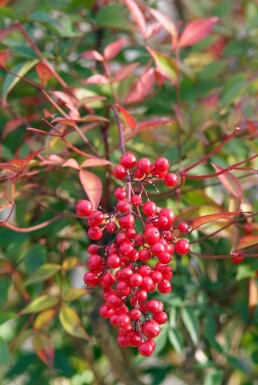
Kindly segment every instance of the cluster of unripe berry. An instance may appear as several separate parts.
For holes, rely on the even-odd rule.
[[[131,346],[137,347],[140,354],[144,356],[150,356],[154,351],[156,344],[154,340],[160,333],[160,325],[166,322],[168,318],[161,301],[147,298],[156,289],[163,294],[172,292],[171,280],[173,273],[170,264],[174,251],[181,255],[188,253],[190,248],[188,240],[181,237],[189,231],[189,226],[185,223],[174,224],[176,217],[171,209],[158,207],[155,202],[148,199],[147,185],[151,185],[156,180],[168,186],[176,186],[178,182],[177,176],[169,171],[169,161],[165,158],[158,158],[153,165],[148,158],[137,159],[133,153],[124,153],[120,160],[120,164],[113,169],[114,178],[124,181],[124,187],[115,188],[114,195],[116,202],[114,209],[110,212],[104,212],[100,210],[94,210],[90,202],[86,200],[78,201],[76,208],[77,214],[81,217],[87,217],[89,238],[94,241],[101,240],[98,244],[91,244],[88,248],[89,257],[87,263],[89,271],[84,274],[84,283],[93,288],[99,286],[103,289],[103,298],[105,303],[100,309],[100,315],[104,318],[109,318],[112,325],[118,328],[118,344],[123,347]],[[114,237],[108,245],[103,245],[104,231]]]

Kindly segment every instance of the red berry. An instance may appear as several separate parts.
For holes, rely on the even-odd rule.
[[[129,339],[130,337],[130,345],[133,347],[139,347],[139,346],[142,342],[141,338],[140,333],[136,332],[134,332],[130,335]]]
[[[78,215],[82,217],[86,217],[90,215],[93,209],[91,202],[87,200],[81,200],[77,203],[76,207],[76,211],[77,215]]]
[[[152,270],[150,266],[146,265],[143,265],[139,268],[138,273],[144,277],[144,276],[148,276],[150,275]]]
[[[107,259],[107,265],[111,268],[116,268],[120,267],[120,263],[121,263],[119,256],[116,254],[111,254]]]
[[[100,279],[100,286],[105,290],[110,288],[115,282],[115,280],[112,274],[110,273],[105,273]]]
[[[155,203],[156,202],[150,201],[146,201],[148,202],[144,203],[143,207],[143,211],[146,216],[152,216],[156,213],[157,207]]]
[[[126,347],[130,345],[130,340],[128,336],[124,335],[119,335],[117,338],[117,342],[119,346],[124,347]]]
[[[126,195],[126,190],[123,188],[116,188],[114,191],[114,196],[117,200],[121,200],[126,198],[127,194]]]
[[[163,243],[161,242],[156,242],[153,246],[152,244],[151,250],[153,254],[153,255],[158,257],[162,256],[162,253],[163,255],[165,251],[165,247]]]
[[[141,286],[141,285],[143,281],[143,279],[141,275],[137,273],[133,273],[131,276],[129,281],[131,286]]]
[[[149,174],[152,168],[152,166],[151,161],[147,158],[142,158],[138,160],[137,165],[137,166],[141,173],[145,174]]]
[[[124,313],[117,315],[117,317],[116,322],[118,326],[126,327],[126,326],[130,324],[130,318],[128,314]]]
[[[104,219],[104,215],[102,211],[98,210],[94,210],[96,211],[92,211],[88,218],[88,225],[91,227],[97,226],[101,224],[102,223]]]
[[[130,205],[130,203],[125,199],[121,200],[119,200],[116,205],[116,209],[121,212],[125,213],[129,211]]]
[[[143,331],[146,337],[149,338],[153,338],[157,337],[160,333],[160,327],[158,323],[154,321],[147,321],[143,326]]]
[[[161,293],[166,294],[171,292],[172,288],[172,287],[171,283],[167,280],[165,280],[161,281],[158,285],[158,289],[160,292]]]
[[[139,345],[138,350],[139,354],[140,354],[145,357],[151,356],[154,350],[153,346],[152,345],[149,341],[144,341],[146,342],[143,342]]]
[[[176,174],[172,173],[168,173],[170,174],[165,175],[164,180],[164,184],[170,187],[171,187],[175,186],[178,182],[178,178]]]
[[[131,287],[127,281],[119,281],[117,284],[116,289],[118,294],[122,296],[128,296],[131,292]]]
[[[136,309],[131,310],[129,314],[131,319],[134,320],[139,320],[141,318],[142,314],[142,313],[139,309],[135,308]]]
[[[154,271],[151,273],[151,277],[154,283],[158,283],[162,281],[163,280],[163,276],[161,272],[159,271]]]
[[[148,292],[150,292],[154,291],[154,290],[156,286],[154,282],[153,281],[150,276],[144,276],[142,282],[142,286],[141,284],[142,289]]]
[[[153,320],[157,322],[157,323],[161,325],[162,324],[166,323],[168,319],[168,317],[166,313],[165,312],[161,312],[159,313],[155,313],[153,316]]]
[[[240,255],[234,255],[232,258],[232,262],[236,264],[239,264],[243,262],[244,260],[244,256],[239,254]]]
[[[95,244],[90,244],[92,245],[89,245],[88,249],[88,253],[92,255],[95,254],[97,254],[99,250],[99,246]]]
[[[99,283],[99,278],[97,274],[92,272],[86,272],[84,275],[83,280],[84,278],[84,283],[90,287],[95,288],[93,287],[97,287]]]
[[[160,234],[158,229],[154,227],[151,227],[147,229],[146,228],[144,233],[146,241],[149,245],[152,245],[156,243],[160,238]]]
[[[102,318],[108,318],[112,317],[115,313],[114,309],[109,308],[107,305],[102,305],[99,310],[99,313]]]
[[[139,290],[136,294],[136,299],[141,302],[146,300],[147,298],[147,292],[144,290]]]
[[[122,299],[117,295],[115,294],[110,294],[107,298],[107,305],[114,309],[117,308],[121,307],[123,303]]]
[[[88,258],[87,265],[90,271],[96,272],[100,272],[103,266],[103,262],[102,258],[98,255],[92,255]]]
[[[127,174],[126,171],[125,167],[121,165],[117,165],[119,166],[115,166],[112,172],[114,177],[117,179],[121,180],[125,178]]]
[[[126,229],[133,228],[135,224],[135,220],[133,215],[132,214],[128,214],[119,218],[119,223],[122,228]]]
[[[159,158],[155,161],[154,166],[156,170],[156,171],[160,172],[164,172],[168,170],[169,169],[170,161],[167,159],[163,157],[162,157],[160,158]]]
[[[168,221],[168,227],[171,227],[175,220],[175,218],[176,218],[174,213],[173,210],[172,210],[168,208],[165,208],[161,210],[159,214],[160,216],[164,216],[167,217]]]
[[[137,160],[134,154],[129,152],[123,154],[120,159],[120,164],[126,168],[129,169],[133,168],[136,165],[137,161]]]
[[[144,262],[148,261],[151,257],[152,256],[150,251],[147,249],[142,249],[141,251],[140,249],[139,256],[140,261]]]
[[[97,226],[93,227],[91,227],[88,231],[88,235],[91,240],[99,240],[102,236],[102,232],[101,228],[100,228]]]
[[[148,300],[147,307],[148,311],[149,311],[154,314],[155,313],[161,312],[160,311],[160,305],[159,301],[153,299],[149,301]]]
[[[178,241],[175,246],[175,249],[178,254],[183,255],[188,253],[190,249],[190,245],[188,240],[182,239]]]
[[[189,227],[187,223],[180,223],[178,226],[178,230],[181,232],[186,232],[187,231]]]
[[[131,198],[131,202],[135,207],[136,205],[136,207],[141,205],[142,203],[142,199],[140,195],[133,195]]]
[[[158,257],[159,261],[164,264],[168,264],[170,262],[172,258],[170,254],[166,252],[161,254]]]
[[[111,234],[115,233],[117,230],[117,225],[113,222],[109,222],[106,227],[107,232]]]

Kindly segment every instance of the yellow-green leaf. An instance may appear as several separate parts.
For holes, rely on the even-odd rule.
[[[157,67],[165,77],[167,77],[174,85],[177,81],[177,76],[176,63],[174,59],[167,55],[159,52],[149,47],[147,47],[147,49],[153,58]]]
[[[3,366],[11,366],[11,356],[7,345],[3,338],[0,335],[0,367]]]
[[[42,295],[34,300],[21,311],[21,314],[26,314],[40,312],[47,309],[51,308],[55,306],[59,303],[59,297],[57,296]]]
[[[71,270],[77,266],[80,262],[78,258],[76,257],[70,257],[68,258],[63,261],[62,268],[65,270]]]
[[[62,325],[65,331],[69,334],[73,336],[89,340],[89,337],[81,325],[81,320],[77,313],[70,307],[64,303],[63,303],[59,314],[59,318]]]
[[[62,295],[64,301],[73,301],[83,296],[89,292],[87,289],[81,289],[73,288],[69,288],[63,293],[63,297]]]
[[[38,329],[39,330],[44,328],[45,327],[52,321],[55,314],[57,310],[53,308],[51,309],[49,309],[42,312],[37,316],[34,322],[34,329]]]
[[[25,281],[25,283],[26,285],[43,281],[51,277],[57,273],[61,268],[61,266],[57,264],[54,264],[48,263],[43,265],[38,269],[36,270],[30,278]]]

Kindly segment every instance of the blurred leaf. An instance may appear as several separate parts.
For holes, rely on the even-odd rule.
[[[80,298],[86,294],[89,293],[89,290],[85,289],[69,288],[66,290],[65,290],[62,296],[63,300],[66,301],[73,301],[78,299],[79,298]]]
[[[125,39],[120,39],[118,40],[113,42],[106,46],[104,50],[104,56],[106,60],[110,60],[114,58],[122,49],[125,45],[126,43]]]
[[[257,243],[258,245],[258,235],[249,235],[240,239],[240,240],[237,245],[236,249],[239,250],[256,245]]]
[[[46,247],[40,244],[34,244],[26,254],[25,257],[25,266],[27,274],[32,276],[37,269],[43,264],[46,262],[47,254],[47,252]]]
[[[134,0],[124,0],[124,2],[128,8],[136,23],[143,37],[144,36],[145,38],[146,29],[145,20],[140,8]]]
[[[40,312],[47,309],[54,307],[58,304],[60,299],[59,296],[41,295],[43,296],[40,296],[34,300],[21,311],[21,315],[26,314]]]
[[[33,346],[37,355],[45,364],[51,368],[53,367],[54,355],[54,349],[52,340],[48,337],[42,333],[38,332],[33,335],[33,339],[32,340]]]
[[[199,227],[211,222],[221,219],[226,219],[239,214],[239,212],[224,212],[220,213],[202,216],[194,220],[192,226],[192,230],[194,230],[198,228]]]
[[[40,63],[36,65],[36,71],[39,77],[41,85],[44,87],[51,78],[53,76],[52,71],[46,64],[44,64]]]
[[[133,117],[128,111],[118,104],[116,104],[117,109],[118,108],[122,115],[127,125],[133,130],[136,128],[137,123],[135,119]]]
[[[59,317],[61,323],[65,331],[69,334],[76,337],[81,338],[88,340],[89,340],[89,337],[81,325],[81,320],[76,312],[70,307],[64,303],[63,303],[60,310]]]
[[[256,271],[252,270],[251,266],[247,265],[239,265],[237,270],[236,281],[238,281],[244,279],[254,277],[255,279],[255,272]]]
[[[162,27],[166,29],[174,38],[176,38],[178,34],[177,28],[169,17],[161,12],[155,9],[151,9],[151,7],[149,10],[154,17],[155,17]]]
[[[126,104],[135,103],[136,103],[143,100],[144,98],[150,94],[153,88],[155,79],[155,75],[154,70],[153,68],[150,68],[140,76],[137,79],[133,84],[132,88],[129,90],[128,95],[125,101]],[[134,127],[134,123],[135,122],[131,121],[131,128]],[[122,112],[121,109],[120,107],[120,111]]]
[[[174,85],[177,81],[177,76],[176,63],[174,59],[167,55],[162,53],[155,50],[150,47],[146,47],[149,52],[153,58],[157,67],[166,78],[168,78]]]
[[[210,32],[214,24],[218,22],[219,19],[216,17],[210,17],[212,18],[201,19],[195,20],[191,22],[186,26],[181,35],[179,39],[178,46],[180,48],[189,46],[193,45],[197,43],[206,37]]]
[[[2,95],[4,104],[9,93],[20,80],[20,76],[21,77],[25,76],[28,71],[32,68],[38,63],[38,59],[34,59],[36,60],[19,63],[10,70],[19,76],[17,77],[11,74],[7,74],[4,81],[2,91]]]
[[[204,385],[222,385],[223,381],[223,372],[220,370],[214,369],[210,369],[205,377]]]
[[[79,171],[79,175],[82,186],[88,197],[88,198],[92,204],[93,208],[96,209],[98,208],[102,193],[102,183],[100,178],[95,174],[91,172],[83,170]]]
[[[96,16],[96,17],[95,21],[97,25],[102,27],[109,28],[120,29],[128,31],[132,30],[132,27],[128,20],[128,18],[126,15],[124,8],[121,4],[111,4],[100,8]]]
[[[46,263],[48,264],[41,265],[39,269],[34,272],[32,276],[25,281],[25,285],[28,285],[34,283],[43,281],[53,276],[59,271],[61,270],[61,266],[57,264],[56,264]]]
[[[230,171],[218,175],[218,177],[221,183],[225,188],[228,192],[238,199],[239,204],[242,198],[242,187],[239,181]],[[223,170],[220,166],[213,164],[212,165],[216,171],[217,172],[219,172]]]
[[[71,270],[73,269],[80,264],[80,260],[76,257],[69,257],[64,260],[62,265],[62,269],[67,270]]]
[[[104,166],[112,164],[109,160],[98,158],[89,158],[91,159],[86,159],[81,165],[80,167],[83,168],[89,167],[93,167]]]
[[[12,361],[11,360],[11,356],[7,345],[3,338],[0,335],[0,366],[11,366]]]
[[[198,345],[199,341],[198,322],[198,321],[194,313],[191,308],[187,307],[183,307],[181,310],[182,318],[184,324],[190,335],[192,340],[195,345]]]
[[[57,310],[55,309],[48,309],[50,310],[46,310],[40,313],[36,318],[33,325],[35,329],[40,330],[44,328],[52,321]]]
[[[182,356],[184,355],[183,350],[183,337],[181,331],[175,328],[170,328],[168,332],[168,337],[173,347],[178,354]]]

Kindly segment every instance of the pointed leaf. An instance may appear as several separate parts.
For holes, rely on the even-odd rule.
[[[39,77],[41,85],[44,87],[51,78],[53,75],[52,70],[45,64],[40,63],[36,65],[36,71]]]
[[[21,314],[26,314],[39,312],[56,306],[59,302],[59,297],[57,296],[42,295],[34,300],[21,311]]]
[[[140,9],[134,0],[124,0],[124,2],[128,8],[136,23],[138,27],[141,32],[142,36],[145,37],[146,31],[146,26],[144,17]]]
[[[258,235],[249,235],[240,239],[240,241],[239,241],[236,249],[239,250],[256,245],[257,243],[258,245]]]
[[[98,74],[90,76],[87,80],[83,81],[84,84],[108,84],[109,82],[108,78],[106,76]]]
[[[155,77],[155,72],[153,68],[149,68],[144,74],[140,76],[134,84],[128,95],[126,99],[126,104],[132,103],[136,103],[143,100],[147,95],[149,95],[154,85]]]
[[[211,222],[221,219],[228,219],[231,217],[239,214],[239,212],[220,212],[222,213],[213,214],[202,216],[194,220],[192,226],[192,231],[198,228],[199,227]]]
[[[3,67],[1,68],[5,68],[8,57],[8,52],[7,50],[3,50],[1,51],[0,52],[0,68]]]
[[[196,317],[191,308],[187,307],[183,307],[181,311],[182,317],[184,324],[190,335],[192,340],[195,345],[198,345],[199,338],[198,327],[198,323]]]
[[[76,125],[77,119],[73,119],[58,117],[54,118],[51,122],[52,124],[55,123],[60,123],[65,124],[69,126],[74,127]]]
[[[89,292],[90,291],[86,289],[70,288],[63,293],[62,297],[64,301],[73,301],[78,299],[79,298],[80,298]]]
[[[137,133],[148,130],[152,129],[168,124],[175,124],[176,122],[172,120],[152,119],[154,120],[143,121],[138,123],[137,122],[137,127],[136,131]]]
[[[59,318],[62,325],[65,331],[69,334],[73,336],[89,340],[89,337],[81,325],[81,320],[76,312],[70,307],[64,303],[63,303],[59,314]]]
[[[239,200],[239,202],[241,201],[242,197],[242,187],[239,181],[231,172],[228,171],[220,175],[218,175],[218,177],[220,181],[227,191]],[[217,172],[223,171],[223,168],[214,164],[215,163],[211,163],[214,168]]]
[[[89,50],[91,51],[86,51],[81,54],[80,57],[81,57],[93,60],[102,61],[103,61],[104,58],[103,57],[98,51],[94,50]]]
[[[86,159],[81,165],[80,167],[82,168],[87,167],[93,167],[104,166],[112,164],[111,162],[105,159],[97,158],[89,158],[91,159]]]
[[[62,167],[68,167],[79,170],[80,168],[79,164],[78,163],[75,159],[69,158],[71,159],[69,159],[63,163]]]
[[[182,335],[180,331],[174,328],[170,328],[168,332],[168,336],[171,343],[175,350],[179,355],[183,356],[183,339]]]
[[[35,352],[40,359],[42,361],[48,366],[52,368],[53,367],[54,355],[54,348],[52,340],[44,334],[42,333],[34,333],[32,341]]]
[[[133,117],[128,111],[118,104],[116,104],[116,106],[119,110],[123,116],[124,119],[128,126],[133,130],[134,130],[137,124],[135,119]]]
[[[174,59],[167,55],[159,52],[149,47],[146,47],[149,52],[153,58],[157,67],[163,75],[167,78],[174,84],[177,82],[177,74],[176,63]]]
[[[6,6],[9,2],[11,0],[0,0],[0,8]]]
[[[170,19],[170,18],[161,12],[157,10],[153,9],[150,8],[149,10],[151,13],[156,19],[160,24],[162,26],[176,39],[178,34],[176,26],[174,24]]]
[[[0,367],[3,366],[11,366],[11,357],[9,349],[4,339],[0,336]]]
[[[193,20],[195,21],[189,23],[185,28],[179,40],[178,45],[180,48],[193,45],[204,39],[210,32],[214,24],[218,22],[220,18],[216,17],[213,17],[204,19]]]
[[[141,63],[137,62],[135,63],[129,64],[124,66],[117,71],[114,75],[113,80],[115,82],[119,82],[124,80],[128,78],[139,65]]]
[[[69,257],[64,260],[62,265],[62,269],[67,270],[71,270],[73,269],[80,264],[80,260],[76,257]]]
[[[50,310],[46,310],[40,313],[36,318],[33,325],[35,330],[40,330],[46,327],[53,319],[57,311],[57,309],[48,309]]]
[[[2,89],[2,93],[3,103],[6,103],[6,100],[9,93],[20,80],[20,78],[15,76],[16,75],[8,74],[7,75],[4,81]],[[18,76],[22,77],[26,75],[26,73],[38,63],[38,59],[34,59],[36,60],[20,63],[16,65],[12,68],[12,72],[16,73]]]
[[[39,269],[38,268],[35,272],[30,278],[25,281],[25,285],[28,285],[34,283],[43,281],[55,275],[56,275],[57,272],[61,270],[61,266],[59,264],[49,263],[45,263],[47,264],[43,264]]]
[[[120,39],[106,46],[105,50],[104,51],[104,56],[105,60],[110,60],[116,56],[122,49],[125,45],[126,44],[126,40],[124,39]]]
[[[14,25],[10,25],[10,26],[0,30],[0,41],[4,40],[9,34],[15,30],[17,30],[17,25],[13,24]],[[1,0],[3,1],[5,0]]]
[[[93,173],[85,170],[81,170],[79,173],[79,176],[82,186],[88,197],[88,198],[92,204],[93,208],[96,209],[98,208],[102,193],[102,183],[99,177]]]

